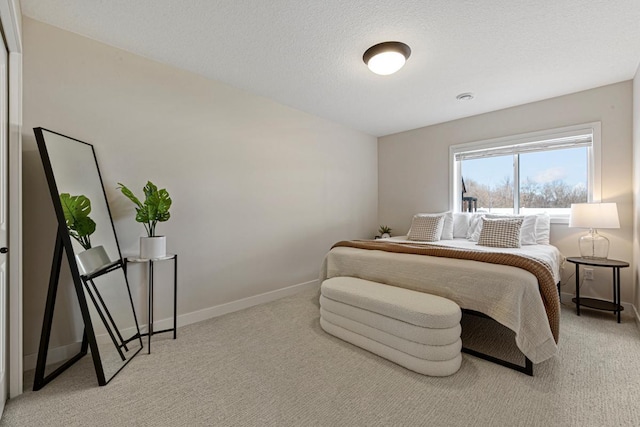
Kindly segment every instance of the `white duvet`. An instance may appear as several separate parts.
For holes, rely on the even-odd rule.
[[[516,267],[492,264],[475,261],[351,248],[338,247],[331,250],[324,259],[320,275],[321,282],[328,278],[340,276],[350,276],[434,294],[453,300],[462,308],[484,313],[515,332],[517,347],[534,363],[539,363],[553,356],[558,350],[549,325],[535,275]],[[558,249],[550,245],[529,245],[514,249],[491,248],[479,246],[465,239],[454,239],[428,243],[446,246],[485,251],[517,253],[542,260],[551,265],[556,283],[560,280],[560,268],[563,258]],[[405,242],[415,244],[419,242],[405,240],[406,236],[384,239],[391,242]]]

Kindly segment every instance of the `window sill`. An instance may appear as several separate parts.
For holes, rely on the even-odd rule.
[[[551,219],[550,223],[553,224],[563,224],[568,225],[569,223],[569,216],[557,216],[555,217],[551,217]]]

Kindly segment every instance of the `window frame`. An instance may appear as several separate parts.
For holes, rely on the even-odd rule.
[[[513,135],[453,145],[449,146],[449,207],[454,212],[461,212],[461,177],[459,163],[455,158],[457,154],[476,150],[497,148],[561,138],[582,133],[592,135],[592,141],[591,146],[587,146],[587,152],[588,202],[599,202],[601,198],[601,122],[592,122],[588,123]],[[513,166],[514,194],[514,210],[519,210],[519,162],[515,161]],[[569,214],[551,214],[551,223],[569,224]]]

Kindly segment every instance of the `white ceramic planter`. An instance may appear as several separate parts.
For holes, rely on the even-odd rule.
[[[76,257],[81,274],[87,274],[111,262],[103,246],[96,246],[80,253],[76,255]]]
[[[147,259],[153,259],[160,258],[166,256],[166,236],[157,236],[153,237],[140,237],[140,258]]]

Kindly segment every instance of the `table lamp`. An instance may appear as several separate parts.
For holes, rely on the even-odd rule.
[[[579,242],[579,246],[581,257],[591,259],[607,259],[609,247],[609,239],[597,233],[597,229],[608,228],[620,228],[618,213],[616,203],[578,203],[576,204],[571,204],[571,212],[570,216],[569,227],[578,228],[589,228],[589,233],[580,237]]]

